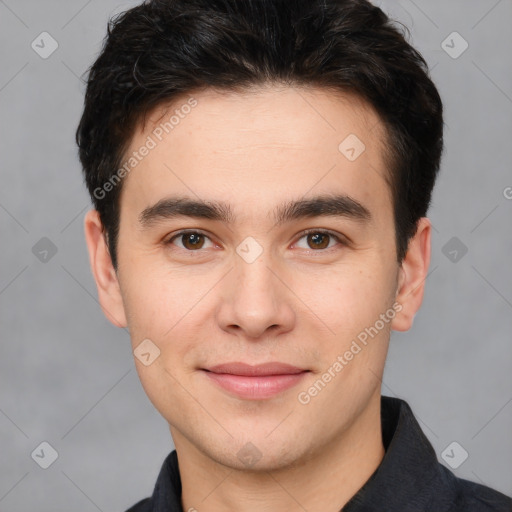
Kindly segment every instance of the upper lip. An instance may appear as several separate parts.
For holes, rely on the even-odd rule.
[[[278,362],[272,362],[255,365],[251,365],[241,362],[232,362],[230,363],[220,364],[204,369],[213,373],[224,374],[229,374],[245,376],[268,376],[275,375],[296,374],[308,371],[289,364]]]

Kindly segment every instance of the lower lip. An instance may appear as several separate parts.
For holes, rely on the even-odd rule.
[[[297,374],[288,374],[265,376],[244,376],[228,374],[222,374],[204,371],[206,375],[222,388],[242,398],[255,400],[269,398],[298,384],[308,372],[305,371]]]

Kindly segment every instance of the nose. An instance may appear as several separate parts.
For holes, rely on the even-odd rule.
[[[286,280],[274,266],[264,251],[254,262],[250,263],[237,256],[234,263],[235,267],[225,278],[221,302],[217,311],[217,320],[222,329],[231,333],[256,341],[263,339],[270,334],[274,337],[280,333],[292,330],[295,320],[295,314],[292,303],[293,293],[283,284]]]

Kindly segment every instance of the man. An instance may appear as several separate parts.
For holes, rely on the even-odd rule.
[[[102,310],[114,325],[129,328],[138,374],[149,398],[168,423],[176,449],[165,459],[152,495],[133,506],[130,511],[401,511],[511,511],[512,500],[495,490],[457,478],[440,464],[406,402],[381,396],[381,383],[391,330],[408,331],[421,304],[430,258],[431,225],[426,215],[441,158],[443,134],[442,103],[423,60],[379,9],[364,0],[157,0],[133,8],[112,21],[103,50],[90,70],[83,116],[76,134],[86,181],[95,207],[85,217],[85,234]]]

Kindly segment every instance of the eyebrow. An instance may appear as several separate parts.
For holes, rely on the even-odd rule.
[[[278,206],[273,213],[274,223],[280,225],[291,221],[320,216],[328,216],[341,217],[361,223],[368,223],[372,221],[372,215],[369,209],[361,203],[347,195],[340,194],[336,195],[322,195],[311,198],[292,201]],[[172,196],[160,200],[155,204],[144,209],[139,216],[139,223],[144,230],[161,221],[179,217],[188,217],[223,222],[227,224],[233,224],[234,220],[233,212],[229,204],[219,201],[204,201],[182,196]]]

